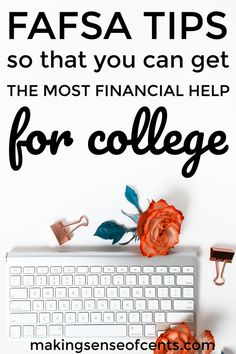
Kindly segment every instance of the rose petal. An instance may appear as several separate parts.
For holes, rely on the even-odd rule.
[[[140,240],[140,250],[142,255],[148,257],[152,257],[156,255],[157,254],[156,251],[155,252],[152,248],[148,247],[148,245],[142,240]]]
[[[212,334],[210,330],[205,330],[201,335],[199,341],[199,342],[203,344],[204,343],[203,353],[206,354],[207,354],[211,353],[214,349],[215,340],[213,335]],[[209,350],[207,347],[207,342],[209,345]]]
[[[155,203],[155,209],[160,209],[165,208],[169,205],[167,203],[164,199],[160,199],[159,201]]]

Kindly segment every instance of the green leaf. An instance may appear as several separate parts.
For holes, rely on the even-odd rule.
[[[114,244],[118,243],[127,231],[127,230],[124,226],[112,221],[106,221],[99,226],[95,233],[95,236],[97,236],[103,239],[108,240],[112,240],[112,244]]]
[[[140,214],[141,212],[141,208],[140,208],[137,194],[134,189],[128,186],[126,186],[125,195],[126,199],[132,204],[136,207],[139,212]]]

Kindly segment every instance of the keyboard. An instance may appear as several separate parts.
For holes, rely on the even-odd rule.
[[[147,258],[137,255],[116,253],[112,254],[80,252],[82,253],[63,252],[33,253],[13,252],[8,254],[7,258],[9,302],[9,337],[13,339],[48,338],[55,338],[116,337],[134,337],[139,338],[146,337],[155,338],[168,328],[172,328],[183,321],[187,323],[193,333],[196,331],[196,257],[194,253],[178,253],[162,257]]]

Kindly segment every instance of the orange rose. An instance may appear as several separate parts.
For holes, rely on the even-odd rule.
[[[140,215],[138,222],[137,232],[140,240],[140,248],[142,255],[149,257],[156,255],[165,255],[169,253],[171,248],[173,248],[179,241],[179,235],[182,222],[184,218],[183,214],[174,207],[167,204],[166,201],[161,199],[158,202],[152,201],[148,209]]]
[[[214,338],[210,331],[206,330],[204,332],[202,335],[201,341],[197,341],[197,340],[191,333],[188,327],[185,323],[181,323],[180,325],[172,329],[167,330],[167,331],[159,336],[156,342],[156,349],[154,350],[154,354],[173,354],[171,353],[180,354],[193,354],[199,351],[194,349],[194,344],[199,348],[201,342],[208,343],[210,349],[204,351],[205,354],[210,354],[213,349],[214,349],[212,344],[214,344]]]

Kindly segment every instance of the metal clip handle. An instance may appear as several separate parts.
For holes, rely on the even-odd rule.
[[[227,262],[225,261],[223,262],[215,261],[216,269],[216,276],[213,280],[213,281],[216,285],[220,286],[224,285],[225,281],[224,277],[223,276],[225,268]],[[222,269],[221,267],[221,263],[222,265]],[[221,270],[220,272],[220,267],[221,269]]]
[[[77,225],[76,227],[71,230],[68,234],[69,235],[70,235],[77,229],[82,226],[88,226],[89,222],[88,218],[84,215],[79,219],[79,220],[69,224],[64,225],[64,230],[68,227],[73,225]],[[85,219],[84,220],[84,221],[81,220]]]

